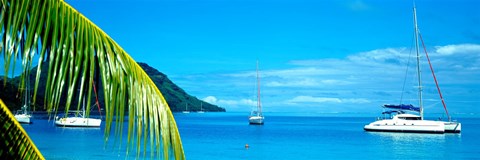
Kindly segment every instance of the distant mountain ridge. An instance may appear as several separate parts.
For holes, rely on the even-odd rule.
[[[185,110],[185,106],[188,106],[188,110],[193,112],[200,111],[201,105],[203,111],[208,112],[226,112],[225,108],[220,107],[201,100],[195,97],[188,94],[181,88],[172,82],[167,76],[156,69],[152,67],[145,63],[139,62],[138,63],[144,70],[149,76],[162,93],[170,108],[172,112],[180,112]],[[0,79],[0,97],[11,110],[11,111],[15,111],[19,109],[23,103],[22,98],[18,94],[19,76],[8,80],[5,86],[4,85],[3,75]],[[37,101],[35,105],[35,111],[44,111],[44,102],[43,102],[47,76],[43,74],[46,73],[48,68],[47,63],[44,63],[44,66],[42,66],[42,74],[40,81],[37,98]],[[99,98],[102,108],[104,107],[103,103],[103,91],[100,90],[98,94]],[[31,80],[35,80],[35,71],[30,74]],[[32,81],[30,85],[33,88],[35,82]],[[62,107],[58,109],[63,111],[63,105],[59,105]],[[36,70],[36,67],[32,68]],[[73,104],[77,104],[74,101]]]

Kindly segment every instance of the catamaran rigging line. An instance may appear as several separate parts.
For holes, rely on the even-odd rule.
[[[439,86],[438,83],[436,76],[434,72],[434,70],[429,57],[421,34],[419,33],[420,40],[421,40],[424,51],[426,55],[427,61],[428,59],[430,69],[434,80],[442,103],[448,119],[448,121],[451,121],[451,118],[447,109],[446,104],[443,97]]]

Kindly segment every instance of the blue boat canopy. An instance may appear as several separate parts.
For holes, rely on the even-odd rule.
[[[411,104],[401,104],[397,105],[393,104],[385,104],[383,107],[391,109],[406,110],[414,111],[419,112],[420,112],[420,108],[419,107],[415,107]]]
[[[382,114],[390,114],[394,113],[401,114],[406,113],[404,111],[396,110],[390,110],[388,111],[382,112]]]

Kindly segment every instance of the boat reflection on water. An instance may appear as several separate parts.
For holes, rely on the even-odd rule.
[[[434,139],[439,140],[445,139],[445,136],[447,136],[447,134],[429,134],[413,133],[393,132],[364,132],[371,135],[379,136],[378,137],[383,139],[386,140],[396,141],[409,142],[417,141],[430,140]]]
[[[415,145],[426,144],[433,142],[440,144],[446,142],[446,139],[452,138],[456,139],[457,138],[461,138],[461,134],[427,134],[415,133],[393,132],[364,132],[369,135],[372,135],[373,138],[380,139],[381,142],[385,142],[385,144],[393,144],[391,149],[396,149],[396,147],[407,147],[405,144],[411,144]],[[407,146],[411,147],[415,148],[415,146]]]

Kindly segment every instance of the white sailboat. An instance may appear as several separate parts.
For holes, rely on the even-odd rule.
[[[201,102],[200,110],[196,113],[204,113],[203,106],[203,102]]]
[[[252,111],[250,116],[249,117],[249,124],[262,125],[264,124],[264,117],[262,113],[262,110],[260,98],[260,82],[258,62],[257,60],[256,70],[257,80],[257,109],[256,111]]]
[[[66,115],[60,116],[56,116],[55,119],[55,124],[56,126],[65,127],[100,127],[101,123],[102,120],[98,118],[92,118],[86,117],[85,106],[85,98],[83,98],[82,111],[71,112]],[[96,104],[100,112],[99,102],[98,104],[98,98],[96,98]],[[94,92],[96,96],[96,90],[94,85]]]
[[[21,108],[21,110],[17,110],[17,111],[14,116],[19,123],[24,123],[28,124],[32,123],[31,121],[31,117],[32,117],[28,110],[29,110],[29,106],[30,98],[29,100],[30,92],[29,87],[30,83],[29,81],[29,77],[28,73],[24,73],[26,74],[25,85],[24,101],[24,105]]]
[[[185,106],[185,110],[181,112],[184,113],[190,113],[190,111],[188,109],[188,103],[186,103]]]
[[[69,115],[61,116],[56,116],[55,121],[55,125],[63,127],[100,127],[101,123],[101,119],[93,118],[87,118],[85,115],[85,100],[83,100],[82,111],[78,112],[72,112],[67,114]]]
[[[28,106],[27,104],[23,104],[25,105],[21,107],[21,110],[18,110],[14,116],[19,123],[28,123],[26,124],[32,123],[31,120],[31,116],[28,111]]]
[[[459,133],[461,130],[461,123],[456,122],[452,122],[447,110],[442,96],[434,73],[431,64],[430,65],[431,70],[437,86],[438,91],[448,117],[448,122],[440,121],[424,120],[423,114],[422,87],[420,64],[419,45],[418,39],[419,33],[417,24],[416,9],[415,5],[413,9],[414,18],[415,42],[417,61],[417,69],[418,85],[419,107],[415,107],[412,105],[408,105],[402,104],[398,105],[394,105],[388,104],[382,106],[388,109],[394,109],[390,111],[383,112],[383,114],[395,114],[390,118],[383,118],[364,126],[364,130],[369,131],[396,132],[405,132],[428,133],[445,133],[443,132]],[[419,113],[419,115],[405,113],[407,112]],[[427,59],[429,60],[427,53]]]

